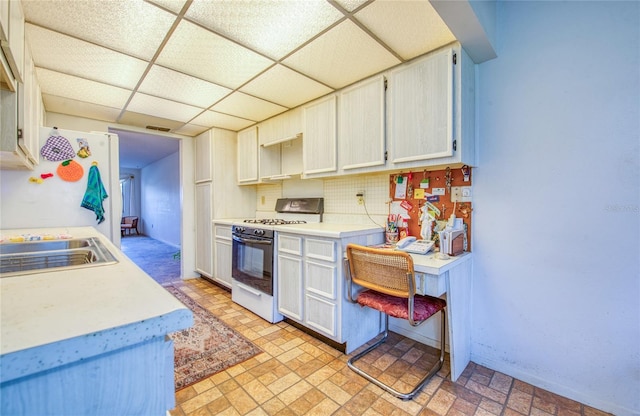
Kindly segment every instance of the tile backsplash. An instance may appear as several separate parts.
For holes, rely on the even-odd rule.
[[[387,172],[379,174],[358,175],[320,180],[288,180],[282,183],[258,185],[256,195],[257,216],[263,218],[274,216],[276,199],[284,197],[324,197],[325,210],[324,217],[325,222],[366,224],[373,222],[383,227],[388,213],[389,191],[389,177]],[[364,204],[360,205],[356,196],[361,191],[364,195]]]

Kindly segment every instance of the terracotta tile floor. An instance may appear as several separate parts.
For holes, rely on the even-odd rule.
[[[448,360],[443,367],[412,401],[401,401],[351,371],[346,364],[347,356],[286,323],[270,324],[243,308],[233,303],[228,292],[203,279],[193,279],[176,283],[183,291],[261,348],[265,352],[176,393],[176,408],[171,411],[171,416],[212,415],[385,415],[550,415],[567,416],[578,415],[593,416],[606,414],[583,404],[567,399],[471,362],[455,384],[448,378],[449,366]],[[418,357],[436,359],[437,350],[417,343],[410,339],[391,333],[387,351],[374,357],[366,363],[384,374],[385,381],[393,383],[400,374],[412,372]]]

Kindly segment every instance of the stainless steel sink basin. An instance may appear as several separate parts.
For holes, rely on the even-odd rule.
[[[0,277],[6,277],[24,274],[38,273],[103,265],[117,263],[116,259],[97,237],[63,240],[33,241],[17,243],[0,244]]]

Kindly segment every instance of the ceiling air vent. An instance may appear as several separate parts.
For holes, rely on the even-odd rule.
[[[170,128],[163,127],[157,126],[147,125],[146,128],[147,129],[159,131],[165,132],[169,132],[170,130]]]

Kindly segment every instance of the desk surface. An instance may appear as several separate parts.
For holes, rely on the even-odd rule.
[[[426,273],[428,274],[439,275],[464,262],[468,261],[472,258],[472,254],[468,252],[463,253],[457,256],[447,256],[447,259],[440,259],[440,254],[431,252],[424,255],[410,253],[414,261],[414,268],[416,272]]]

